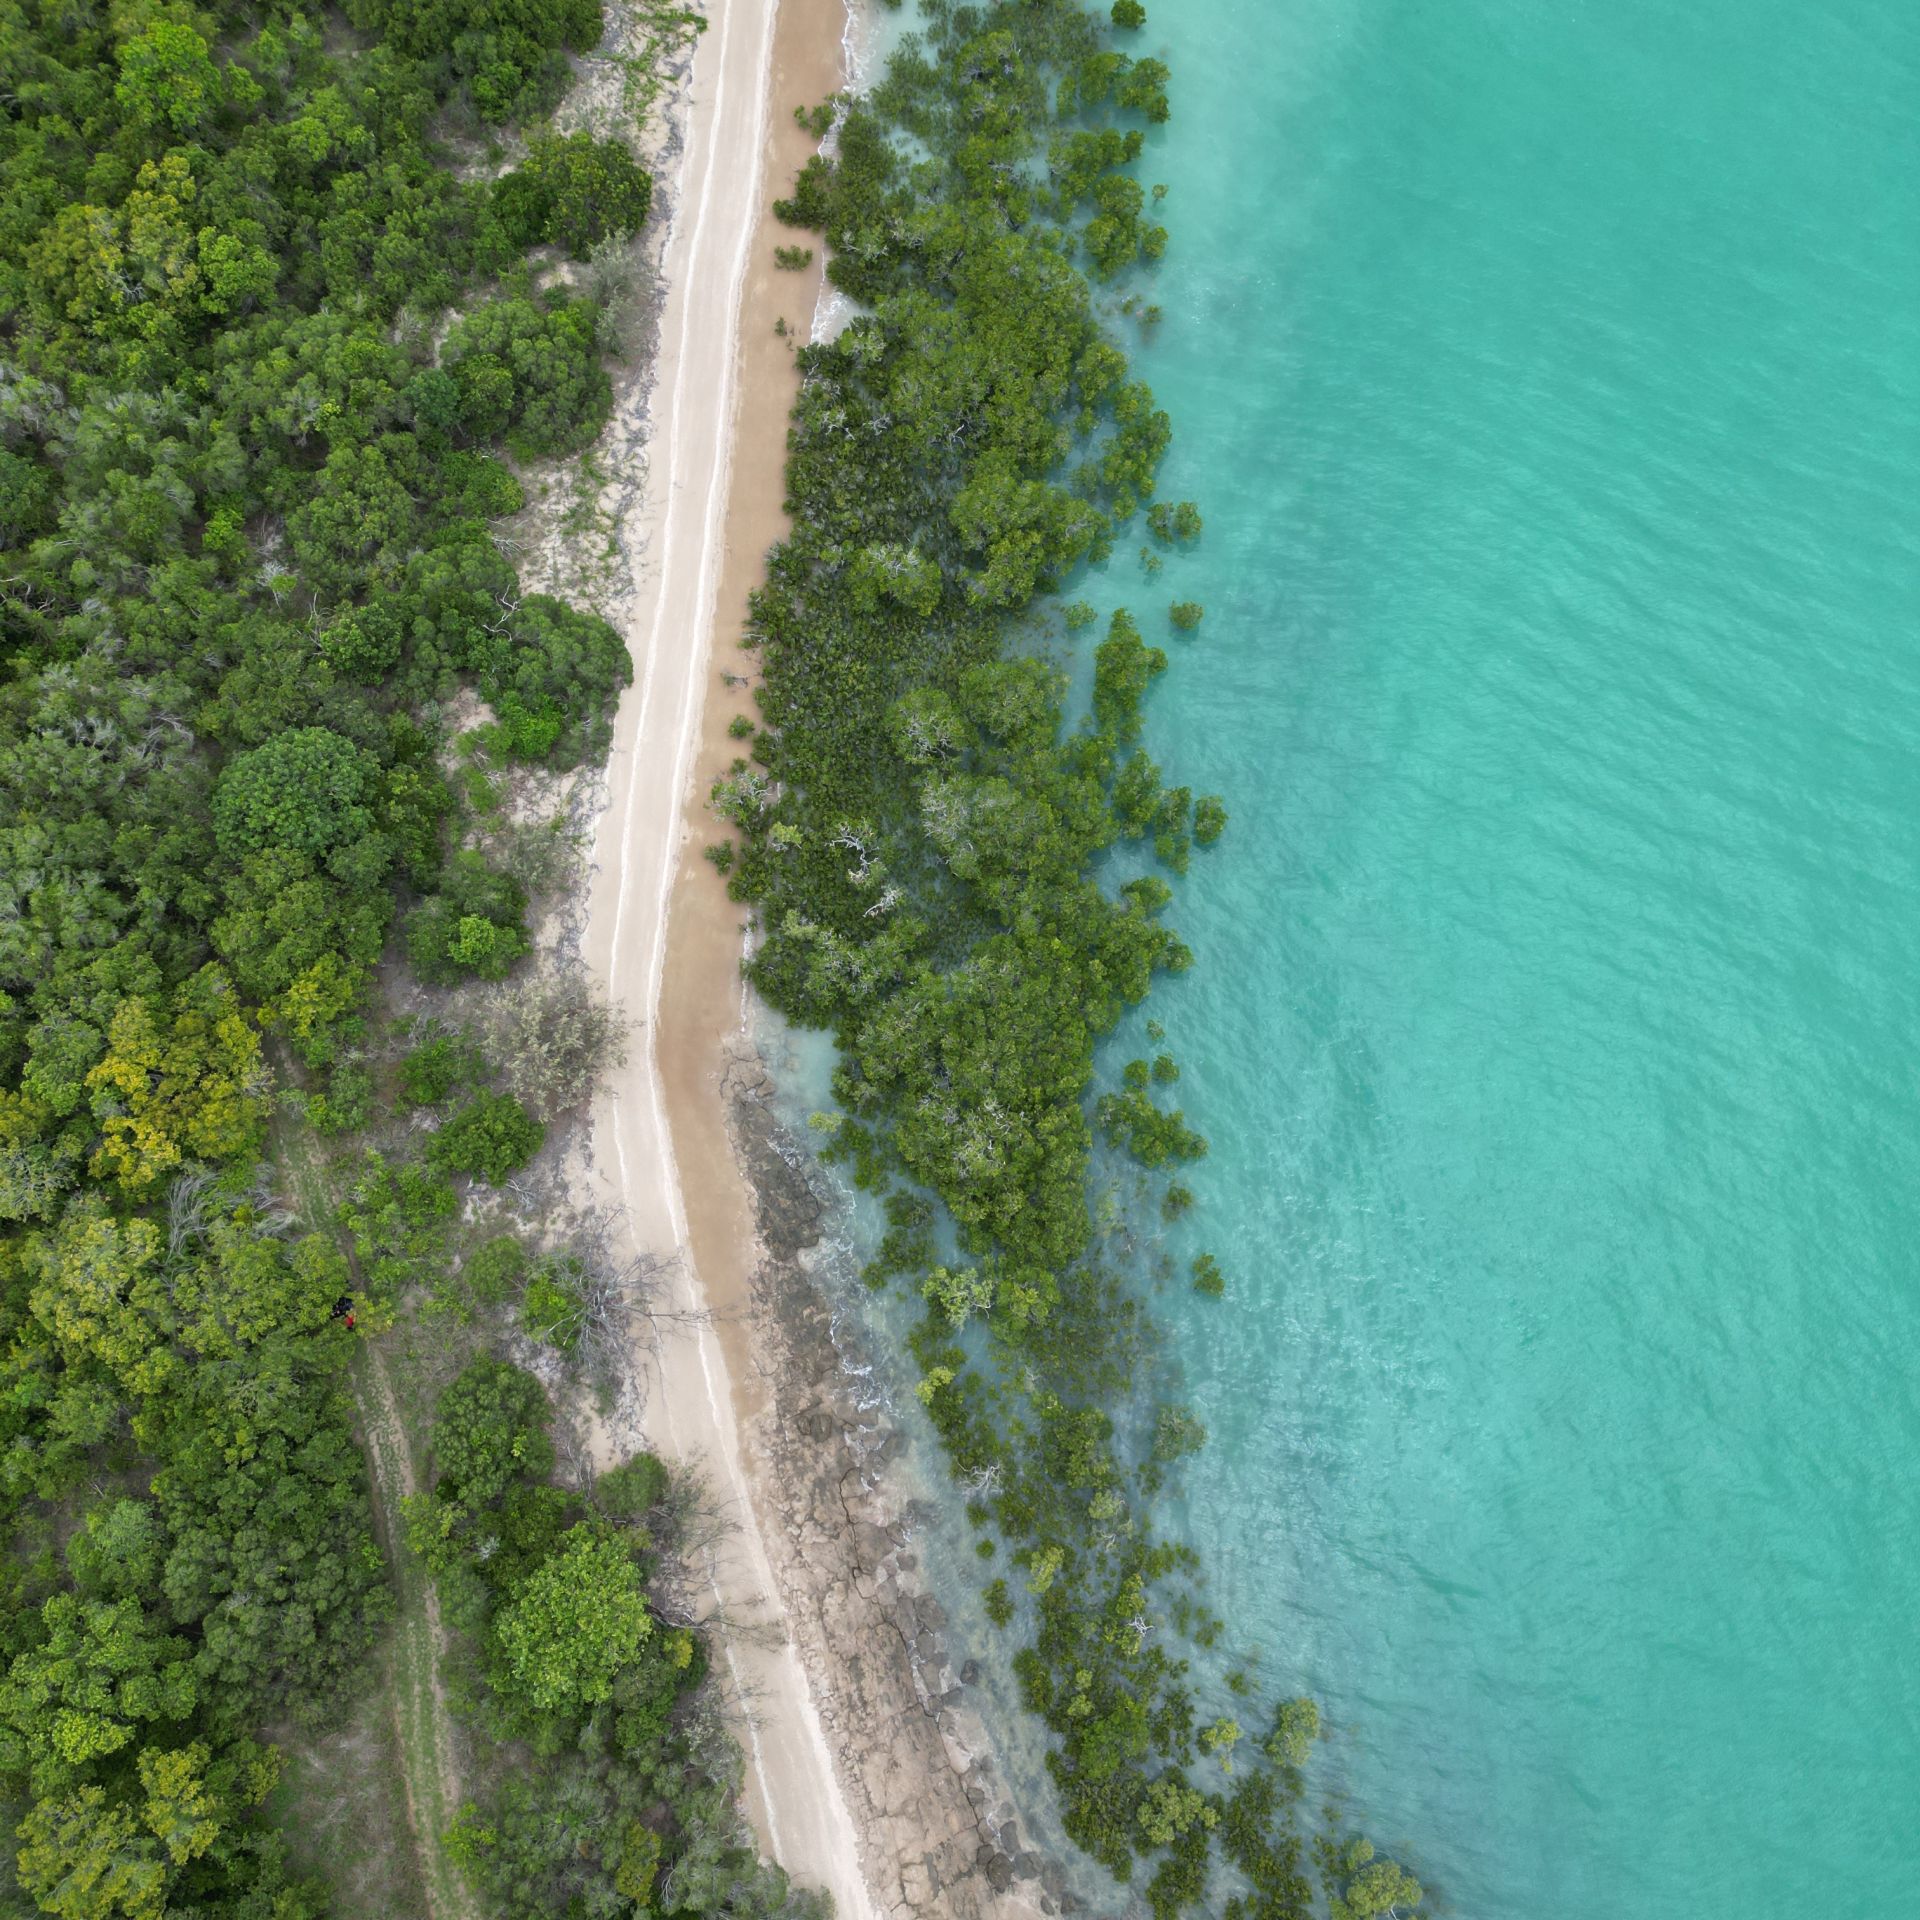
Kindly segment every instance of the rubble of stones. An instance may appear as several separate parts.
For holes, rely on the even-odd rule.
[[[730,1053],[723,1082],[735,1150],[755,1198],[762,1259],[754,1285],[756,1361],[773,1391],[759,1440],[777,1467],[774,1483],[783,1507],[786,1600],[796,1631],[837,1656],[810,1666],[840,1676],[842,1697],[818,1703],[873,1861],[884,1861],[876,1888],[889,1915],[938,1914],[945,1920],[1021,1920],[1083,1911],[1060,1866],[1024,1844],[1014,1808],[999,1784],[980,1717],[968,1699],[978,1673],[971,1660],[956,1669],[947,1653],[945,1609],[919,1582],[914,1507],[889,1490],[885,1472],[906,1444],[879,1409],[861,1406],[830,1305],[808,1268],[826,1217],[801,1148],[786,1134],[771,1104],[775,1086],[756,1052],[743,1041]]]

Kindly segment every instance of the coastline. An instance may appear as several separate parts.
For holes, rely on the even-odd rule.
[[[668,1255],[640,1368],[643,1402],[588,1423],[590,1449],[604,1466],[644,1443],[701,1471],[734,1527],[711,1551],[704,1598],[748,1761],[741,1799],[764,1848],[802,1884],[827,1889],[842,1920],[911,1913],[1004,1920],[1077,1910],[1059,1871],[1028,1849],[941,1639],[943,1617],[910,1550],[909,1496],[885,1473],[899,1446],[856,1403],[805,1253],[821,1210],[778,1135],[739,970],[748,919],[702,854],[706,791],[739,750],[726,725],[745,710],[755,659],[738,644],[768,548],[784,533],[785,422],[799,387],[792,353],[812,333],[824,273],[777,269],[772,250],[793,240],[768,209],[816,146],[792,115],[842,87],[855,33],[846,0],[729,0],[695,51],[662,268],[658,352],[643,394],[649,471],[623,515],[637,582],[622,611],[637,674],[618,716],[594,847],[581,950],[589,968],[636,1023],[631,1057],[596,1101],[582,1198],[616,1213],[634,1254]]]
[[[810,1151],[778,1115],[778,1087],[752,1033],[738,1028],[723,1044],[724,1063],[707,1103],[720,1107],[757,1230],[747,1331],[752,1376],[765,1404],[749,1428],[757,1498],[773,1515],[767,1533],[793,1633],[810,1674],[865,1851],[868,1882],[889,1913],[926,1913],[961,1920],[1020,1920],[1086,1911],[1061,1866],[1029,1845],[974,1698],[975,1666],[949,1651],[945,1609],[927,1584],[922,1544],[928,1492],[905,1478],[906,1441],[868,1390],[872,1356],[821,1279],[823,1230],[833,1209],[810,1178]]]
[[[824,1303],[799,1258],[818,1207],[778,1150],[739,971],[747,918],[702,854],[705,793],[738,749],[726,733],[754,664],[738,641],[767,550],[784,530],[785,422],[798,388],[793,349],[810,334],[824,274],[776,268],[772,250],[791,239],[768,208],[815,147],[791,114],[840,88],[851,40],[845,0],[728,0],[697,47],[680,120],[653,366],[629,404],[644,416],[645,478],[620,503],[635,584],[619,610],[637,670],[617,717],[580,933],[584,962],[635,1025],[630,1057],[596,1100],[579,1199],[613,1213],[632,1254],[665,1257],[645,1349],[635,1354],[641,1399],[585,1423],[596,1465],[611,1465],[641,1443],[700,1472],[732,1527],[710,1550],[703,1601],[747,1758],[741,1800],[762,1845],[801,1884],[829,1891],[840,1920],[919,1912],[972,1920],[1022,1920],[1063,1910],[1020,1834],[939,1641],[940,1610],[915,1582],[903,1498],[878,1476],[894,1450],[849,1399]],[[769,1164],[799,1187],[770,1188]]]

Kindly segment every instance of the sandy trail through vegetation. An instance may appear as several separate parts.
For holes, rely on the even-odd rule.
[[[415,1838],[433,1920],[473,1920],[475,1903],[442,1841],[460,1806],[460,1782],[441,1670],[445,1640],[434,1583],[405,1544],[401,1501],[416,1490],[413,1466],[390,1379],[377,1344],[364,1344],[353,1369],[356,1402],[375,1477],[379,1507],[399,1592],[393,1651],[392,1699],[410,1822]]]
[[[460,1805],[460,1783],[452,1725],[440,1672],[445,1640],[434,1583],[406,1545],[402,1501],[417,1490],[416,1470],[382,1351],[376,1337],[361,1341],[351,1369],[355,1406],[373,1477],[376,1524],[384,1540],[395,1583],[396,1611],[389,1653],[391,1671],[386,1689],[392,1706],[408,1818],[432,1920],[474,1920],[475,1904],[463,1878],[447,1855],[443,1839]],[[287,1176],[295,1209],[307,1230],[334,1235],[337,1201],[314,1142],[303,1126],[284,1112],[276,1120],[277,1159]],[[354,1251],[345,1237],[338,1234],[351,1265]]]

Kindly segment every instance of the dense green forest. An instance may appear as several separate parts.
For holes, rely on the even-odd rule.
[[[488,1350],[516,1322],[562,1375],[582,1364],[604,1261],[506,1232],[498,1196],[619,1041],[608,1012],[536,966],[529,909],[570,874],[565,837],[502,804],[603,755],[629,657],[604,619],[522,586],[498,526],[608,419],[619,284],[653,189],[620,132],[558,134],[546,122],[604,29],[597,0],[349,0],[343,15],[281,4],[0,0],[0,1493],[0,1814],[0,1907],[80,1919],[305,1920],[331,1903],[294,1769],[357,1713],[380,1723],[391,1636],[433,1578],[456,1650],[445,1687],[492,1756],[441,1830],[414,1834],[429,1881],[450,1858],[502,1915],[778,1915],[812,1910],[747,1845],[699,1635],[671,1619],[669,1549],[690,1497],[645,1456],[587,1489],[556,1479],[547,1391]],[[362,1454],[392,1356],[427,1354],[432,1470],[400,1518]],[[700,21],[645,0],[627,13],[627,99],[645,104],[659,55]],[[482,1027],[437,1018],[435,992]],[[357,1910],[405,1911],[391,1888]]]
[[[991,1617],[1016,1631],[1019,1687],[1053,1734],[1049,1758],[1070,1835],[1165,1917],[1213,1905],[1234,1920],[1404,1912],[1421,1898],[1411,1878],[1329,1817],[1304,1826],[1296,1810],[1318,1721],[1311,1701],[1262,1695],[1247,1668],[1228,1675],[1253,1725],[1199,1715],[1190,1649],[1218,1639],[1193,1555],[1153,1533],[1153,1499],[1204,1433],[1181,1405],[1151,1407],[1150,1328],[1089,1204],[1097,1139],[1156,1175],[1169,1217],[1195,1203],[1178,1174],[1206,1145],[1165,1100],[1177,1063],[1140,1059],[1096,1099],[1094,1042],[1191,955],[1163,918],[1177,873],[1227,826],[1224,804],[1173,783],[1143,745],[1145,703],[1169,656],[1120,611],[1095,647],[1085,716],[1074,715],[1066,663],[1092,609],[1058,604],[1076,570],[1138,540],[1147,576],[1202,528],[1196,507],[1151,498],[1171,425],[1115,340],[1169,238],[1133,168],[1170,109],[1167,66],[1127,50],[1145,10],[1124,0],[1104,19],[1071,0],[926,1],[924,22],[776,211],[826,238],[832,279],[860,308],[837,340],[804,348],[787,473],[793,526],[751,611],[765,727],[713,796],[739,836],[714,852],[763,928],[753,981],[787,1015],[838,1035],[830,1152],[884,1198],[891,1225],[867,1278],[922,1295],[918,1390],[978,1526]],[[1201,1293],[1230,1294],[1230,1278],[1204,1254],[1192,1274]],[[1143,1412],[1147,1440],[1128,1443],[1120,1410]],[[1179,602],[1170,628],[1194,633],[1202,609]]]

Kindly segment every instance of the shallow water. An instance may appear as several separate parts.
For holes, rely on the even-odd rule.
[[[1754,1920],[1911,1915],[1920,1800],[1919,1536],[1911,1464],[1920,1453],[1920,1130],[1916,1130],[1920,588],[1920,14],[1902,0],[1842,0],[1829,8],[1308,0],[1162,0],[1144,37],[1173,60],[1176,118],[1144,166],[1172,186],[1161,337],[1142,364],[1177,426],[1167,490],[1203,504],[1203,545],[1154,580],[1117,561],[1098,584],[1106,602],[1204,601],[1207,620],[1152,700],[1149,745],[1179,779],[1227,794],[1235,823],[1175,906],[1199,965],[1157,996],[1189,1116],[1212,1138],[1192,1234],[1233,1276],[1225,1303],[1168,1297],[1177,1353],[1214,1442],[1192,1475],[1182,1524],[1216,1567],[1215,1603],[1278,1677],[1300,1668],[1333,1709],[1329,1772],[1461,1913],[1487,1920]]]
[[[1171,57],[1176,113],[1142,168],[1169,185],[1174,247],[1151,292],[1167,316],[1141,363],[1177,426],[1165,491],[1201,502],[1205,539],[1155,577],[1127,553],[1073,589],[1137,611],[1152,638],[1172,598],[1208,609],[1149,704],[1149,746],[1173,777],[1229,799],[1229,838],[1196,861],[1174,910],[1199,965],[1155,994],[1188,1114],[1213,1140],[1174,1253],[1213,1249],[1232,1276],[1224,1303],[1163,1292],[1173,1358],[1214,1437],[1170,1522],[1205,1550],[1233,1645],[1261,1647],[1272,1691],[1304,1681],[1330,1710],[1320,1778],[1431,1883],[1441,1910],[1484,1920],[1886,1920],[1911,1914],[1920,1790],[1920,1669],[1910,1625],[1920,1554],[1910,1464],[1920,1452],[1920,1127],[1916,1127],[1920,588],[1920,15],[1901,0],[1844,0],[1826,9],[1393,0],[1161,0],[1139,47]],[[951,1593],[976,1585],[959,1528],[928,1546]],[[1046,1835],[1030,1728],[1008,1745]],[[1143,1012],[1102,1056],[1109,1072],[1146,1047]],[[819,1049],[798,1079],[824,1098]]]

